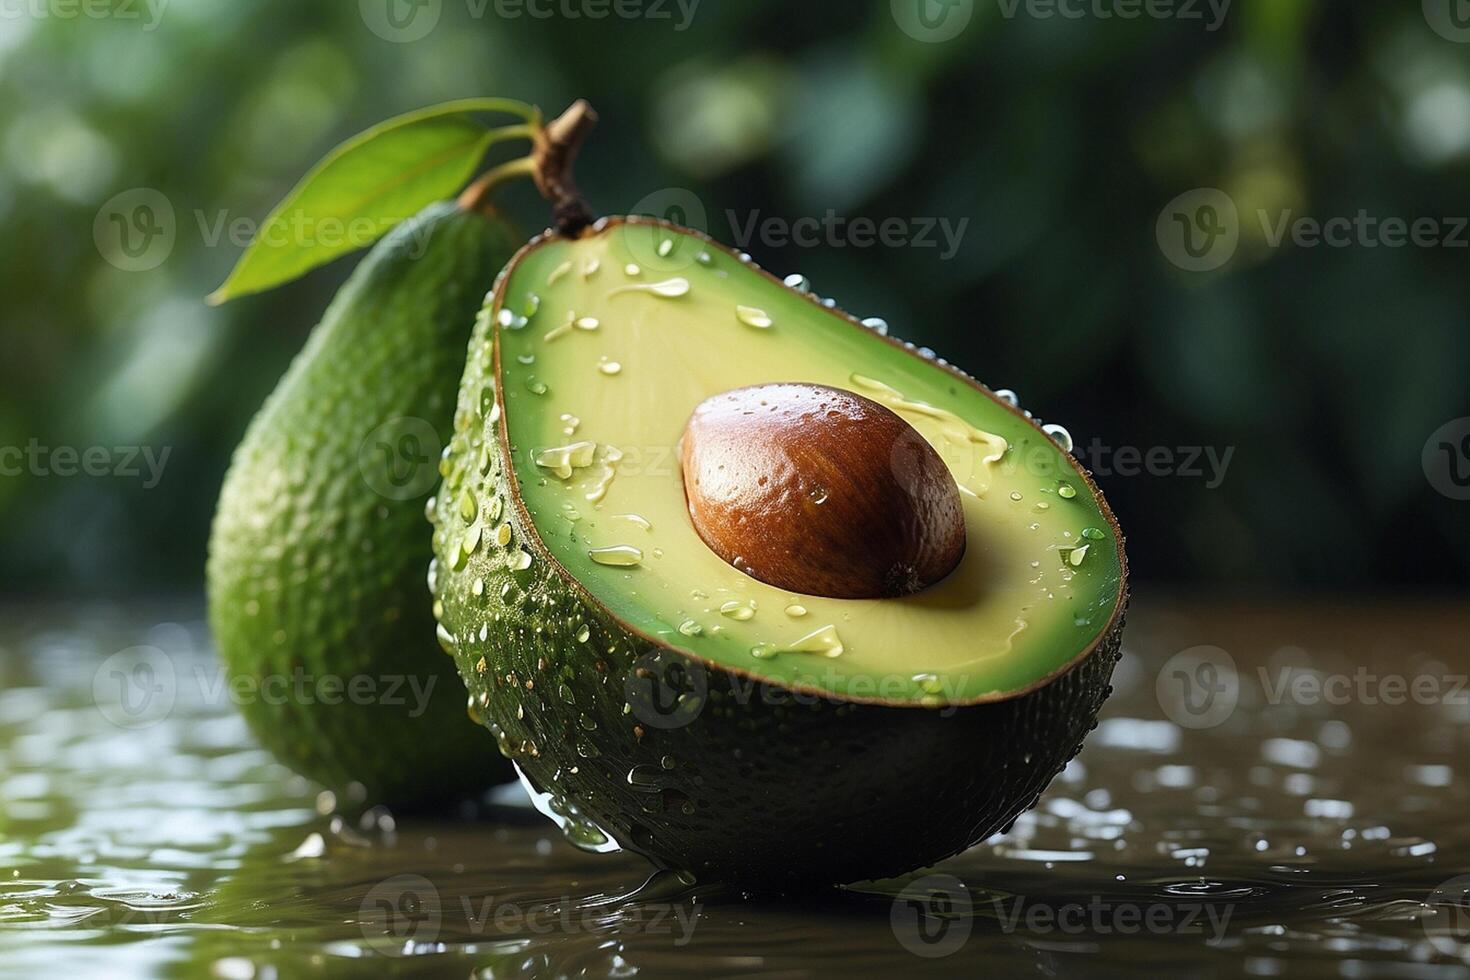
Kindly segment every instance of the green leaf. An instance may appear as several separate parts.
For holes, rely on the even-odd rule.
[[[465,99],[422,109],[390,119],[342,143],[319,162],[268,216],[224,283],[207,298],[211,305],[281,285],[341,255],[368,246],[400,222],[430,203],[453,195],[466,183],[491,145],[503,139],[528,136],[532,126],[539,125],[539,112],[528,104],[502,99]],[[526,120],[525,124],[491,129],[469,114],[478,112],[509,112]]]

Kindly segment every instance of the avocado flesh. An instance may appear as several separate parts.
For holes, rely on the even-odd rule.
[[[549,234],[531,243],[505,270],[476,327],[436,510],[433,588],[441,643],[455,658],[480,717],[573,841],[590,849],[627,847],[662,865],[764,887],[838,883],[902,873],[957,853],[1010,823],[1078,750],[1109,690],[1126,608],[1126,578],[1117,526],[1088,478],[1036,428],[954,371],[907,351],[785,287],[697,234],[660,223],[631,226],[615,219],[572,240]],[[603,501],[588,501],[533,457],[585,438],[600,416],[651,420],[654,447],[673,447],[688,410],[721,385],[741,383],[748,371],[719,368],[707,391],[683,377],[646,380],[623,391],[645,409],[637,415],[596,385],[630,380],[646,355],[628,343],[603,347],[619,326],[654,344],[677,345],[658,306],[641,303],[605,315],[622,302],[681,303],[739,277],[740,305],[765,310],[790,341],[754,381],[850,379],[853,358],[907,396],[939,405],[946,392],[972,389],[982,396],[951,394],[953,411],[1065,467],[1045,476],[1074,484],[1072,499],[1043,497],[1039,480],[1027,486],[1051,510],[1080,499],[1083,505],[1063,531],[1095,526],[1104,533],[1074,569],[1111,585],[1072,605],[1070,618],[1045,621],[1073,643],[1020,670],[1012,697],[999,697],[995,680],[962,687],[969,704],[939,700],[909,659],[924,652],[925,636],[908,633],[899,649],[870,654],[896,681],[878,696],[859,696],[860,671],[816,677],[814,669],[852,663],[848,651],[869,647],[847,619],[842,654],[831,658],[808,652],[753,658],[746,635],[692,651],[677,628],[696,583],[639,580],[673,549],[644,538],[638,567],[606,566],[586,558],[582,524],[619,531],[591,546],[614,547],[634,532],[678,534],[686,522],[673,457],[644,481],[648,496],[610,497],[635,482],[633,468],[615,474]],[[706,373],[767,338],[733,317],[726,293],[710,323],[677,322],[707,338],[673,366]],[[629,692],[677,674],[696,677],[693,693],[681,691],[673,723],[656,724]],[[635,290],[606,297],[607,308],[547,291],[560,285],[586,288],[605,275],[617,287],[688,279],[684,296],[654,297]],[[688,527],[691,554],[677,557],[732,588],[763,589],[718,561]],[[784,623],[786,592],[747,620],[718,615],[715,624]],[[810,624],[821,610],[869,605],[799,597]],[[599,320],[546,341],[544,334],[563,326],[568,309]],[[819,331],[830,342],[823,357],[796,343],[801,331]],[[558,349],[572,351],[567,376],[541,375]],[[568,437],[572,404],[557,397],[584,399],[578,429]],[[850,693],[819,693],[831,677],[846,678]],[[1026,561],[1062,560],[1040,543]],[[1008,507],[1009,494],[987,486],[985,499]],[[596,370],[604,355],[623,365],[621,374]],[[812,373],[793,374],[787,350]],[[638,513],[652,529],[613,516]],[[564,503],[579,511],[579,521],[562,518]],[[937,620],[953,614],[930,598]],[[642,275],[628,278],[624,252]],[[570,344],[596,340],[589,355]],[[971,549],[988,547],[972,530]]]
[[[604,234],[550,244],[527,255],[504,290],[506,308],[536,313],[502,331],[500,364],[505,417],[522,499],[547,551],[609,610],[638,631],[699,658],[783,685],[853,698],[916,703],[959,703],[998,698],[1027,688],[1075,660],[1106,628],[1120,595],[1121,559],[1115,532],[1072,461],[1029,421],[959,377],[825,310],[811,296],[790,289],[696,238],[624,224]],[[675,446],[694,406],[719,391],[776,381],[800,381],[845,388],[885,404],[917,429],[943,456],[962,491],[968,546],[959,567],[941,582],[907,599],[839,600],[783,591],[739,572],[703,544],[687,515]],[[604,564],[632,558],[631,547],[643,555],[636,567]]]
[[[211,626],[230,681],[241,684],[238,701],[256,736],[287,765],[337,790],[361,782],[371,800],[409,809],[463,796],[515,777],[504,760],[486,756],[483,736],[467,718],[462,684],[432,640],[433,619],[422,592],[428,558],[423,508],[434,487],[439,444],[450,432],[456,383],[475,311],[498,270],[518,245],[514,232],[501,221],[444,203],[431,206],[391,231],[360,263],[250,426],[226,476],[213,526],[207,572]],[[367,443],[373,433],[389,450]],[[423,458],[394,457],[406,450]]]

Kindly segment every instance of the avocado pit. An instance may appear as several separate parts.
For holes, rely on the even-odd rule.
[[[849,599],[896,597],[920,591],[950,574],[965,553],[966,539],[963,510],[955,480],[937,452],[912,426],[886,407],[852,392],[816,384],[778,383],[735,389],[710,397],[697,406],[686,425],[679,449],[688,514],[701,540],[727,563],[766,584],[802,594]]]

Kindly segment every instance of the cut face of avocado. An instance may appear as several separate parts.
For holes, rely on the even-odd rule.
[[[1126,570],[1118,526],[1087,475],[1040,426],[966,376],[864,326],[695,233],[662,223],[621,219],[601,222],[572,238],[547,234],[527,246],[504,270],[473,337],[436,510],[434,589],[440,642],[455,658],[478,713],[548,812],[581,847],[634,849],[661,865],[763,886],[842,882],[899,874],[954,854],[1010,823],[1079,749],[1108,693],[1126,605]],[[725,391],[778,382],[841,388],[889,408],[933,446],[960,490],[967,545],[954,571],[916,594],[884,599],[835,599],[772,587],[729,564],[700,539],[689,514],[677,445],[695,406]],[[815,485],[806,503],[825,507],[829,489]]]
[[[627,223],[577,241],[552,241],[524,256],[504,290],[500,358],[505,423],[521,498],[545,548],[594,598],[637,632],[704,660],[784,686],[889,703],[966,703],[1012,696],[1061,670],[1089,648],[1108,626],[1120,596],[1121,557],[1113,526],[1070,457],[1020,413],[953,373],[824,309],[808,294],[794,291],[698,238]],[[743,386],[793,380],[850,390],[889,407],[921,433],[947,462],[962,494],[968,546],[958,568],[936,585],[910,597],[853,601],[827,598],[774,588],[738,571],[704,545],[689,520],[675,447],[690,413],[706,397]],[[827,491],[813,485],[814,503]]]

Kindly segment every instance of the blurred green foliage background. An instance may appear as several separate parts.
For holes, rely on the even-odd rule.
[[[1040,16],[1022,0],[958,0],[972,16],[955,38],[936,43],[901,30],[902,3],[701,0],[643,4],[644,16],[592,18],[596,0],[520,3],[468,0],[173,0],[169,3],[0,0],[0,446],[145,447],[168,454],[163,477],[0,475],[0,587],[10,593],[125,593],[198,589],[214,497],[234,445],[356,257],[271,293],[211,310],[201,302],[239,256],[238,243],[212,236],[220,218],[257,220],[336,142],[394,113],[453,98],[494,93],[536,102],[552,114],[576,97],[588,97],[602,115],[577,171],[596,209],[618,214],[663,188],[689,188],[706,208],[708,230],[728,243],[752,220],[840,216],[968,225],[952,258],[939,246],[807,247],[758,238],[743,245],[778,275],[798,271],[857,316],[884,315],[900,337],[930,346],[993,386],[1014,388],[1037,415],[1069,425],[1081,446],[1168,447],[1232,452],[1225,473],[1100,475],[1124,525],[1139,579],[1175,588],[1430,591],[1464,583],[1470,507],[1434,491],[1420,464],[1426,440],[1441,424],[1470,412],[1470,248],[1274,245],[1255,216],[1450,218],[1470,214],[1470,47],[1434,30],[1419,3],[1235,0],[1217,31],[1208,3],[1193,5],[1201,19],[1097,16]],[[1162,208],[1197,187],[1223,188],[1241,211],[1239,250],[1217,272],[1186,272],[1169,261],[1155,232]],[[176,213],[176,243],[156,269],[126,272],[105,261],[93,235],[100,208],[122,190],[157,189]],[[383,37],[389,3],[399,19],[438,17],[423,38]],[[529,185],[506,196],[528,233],[546,221]]]

